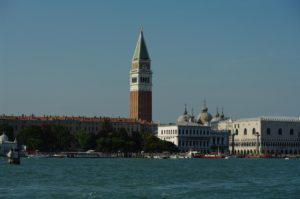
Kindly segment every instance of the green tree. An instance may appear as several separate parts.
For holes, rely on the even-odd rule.
[[[33,138],[29,138],[26,143],[27,149],[30,150],[41,150],[39,149],[43,148],[43,141],[41,139]]]
[[[152,134],[150,133],[145,133],[143,137],[143,151],[148,152],[162,152],[166,151],[173,152],[179,151],[178,150],[177,146],[172,143],[167,141],[161,140]]]
[[[74,137],[66,127],[58,125],[56,125],[52,127],[54,129],[52,130],[55,136],[55,150],[62,151],[67,151],[71,149],[74,142]]]
[[[79,129],[79,130],[75,132],[75,138],[77,141],[79,145],[80,149],[87,150],[88,146],[88,136],[86,132],[82,129]]]
[[[19,143],[19,144],[26,145],[28,150],[42,150],[44,142],[43,143],[42,134],[42,128],[39,126],[29,126],[24,129],[20,131],[21,132],[17,135],[17,139]]]
[[[75,140],[74,136],[68,131],[68,129],[62,126],[56,125],[44,125],[40,126],[29,126],[24,129],[18,134],[17,138],[19,143],[22,144],[26,145],[29,150],[38,150],[48,152],[60,151],[65,150],[70,150]]]

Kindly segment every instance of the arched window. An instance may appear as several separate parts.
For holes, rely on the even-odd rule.
[[[290,129],[290,135],[294,135],[294,129]]]
[[[235,132],[236,134],[237,136],[238,134],[238,130],[237,128]],[[299,131],[299,135],[300,137],[300,133]]]
[[[245,127],[244,131],[244,135],[247,135],[247,129]]]
[[[256,133],[256,129],[254,127],[252,130],[252,134],[255,135]]]
[[[267,128],[267,135],[270,135],[271,133],[271,129],[269,128]]]
[[[278,135],[282,135],[282,128],[279,128],[278,131]]]

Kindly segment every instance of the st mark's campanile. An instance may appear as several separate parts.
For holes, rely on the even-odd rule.
[[[143,30],[141,30],[136,46],[133,57],[132,61],[132,65],[130,73],[130,118],[140,120],[144,120],[150,122],[152,121],[152,79],[151,62],[144,38]]]

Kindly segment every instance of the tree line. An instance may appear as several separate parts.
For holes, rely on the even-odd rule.
[[[162,152],[166,151],[175,152],[179,149],[173,143],[161,140],[151,133],[149,132],[133,132],[129,135],[124,128],[117,131],[115,131],[109,121],[104,121],[102,124],[102,129],[96,133],[87,133],[82,129],[77,130],[73,135],[66,127],[59,125],[48,125],[34,126],[34,125],[26,127],[19,132],[17,136],[17,140],[19,144],[26,145],[27,150],[37,150],[45,152],[75,151],[81,151],[94,150],[100,152],[142,152],[140,151],[149,152]],[[6,131],[6,133],[11,141],[13,138],[13,129],[6,125],[0,125],[0,130],[1,134],[4,126]]]

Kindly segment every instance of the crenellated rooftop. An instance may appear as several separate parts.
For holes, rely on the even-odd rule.
[[[300,117],[296,117],[282,116],[262,116],[258,117],[252,118],[247,118],[232,120],[235,121],[253,121],[258,120],[265,121],[269,121],[286,122],[300,122]]]

